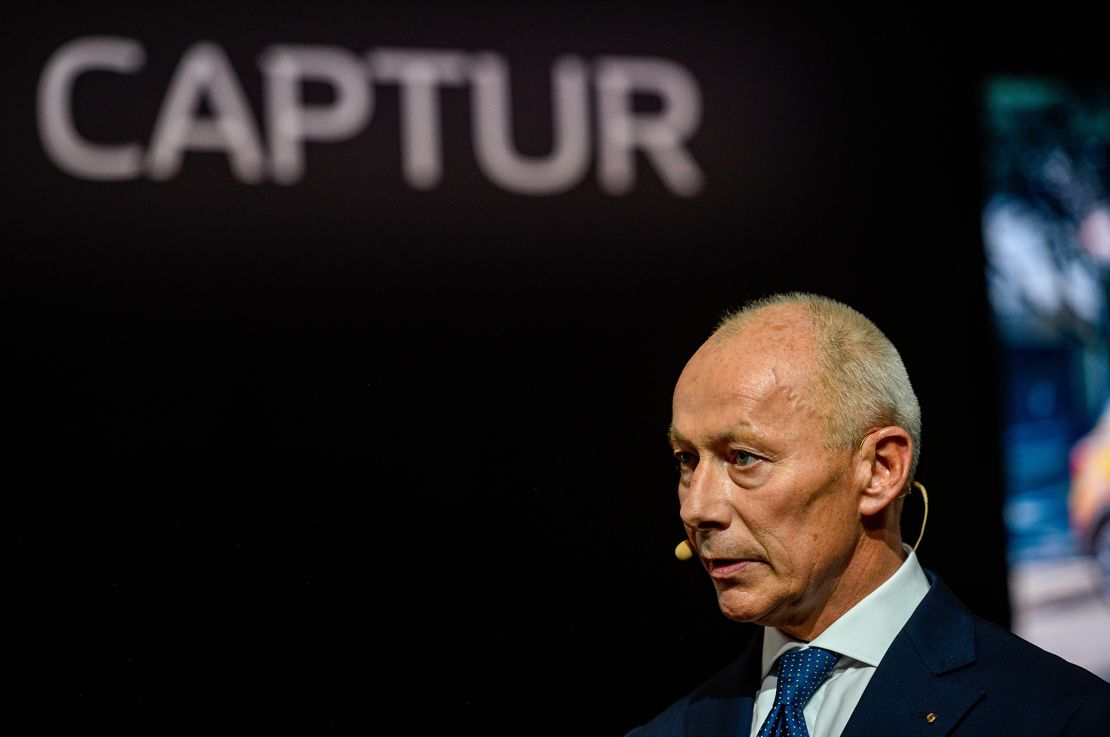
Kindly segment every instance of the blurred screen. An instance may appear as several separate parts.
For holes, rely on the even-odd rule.
[[[1002,392],[1005,510],[1014,630],[1025,638],[1110,680],[1110,385],[1110,299],[1110,84],[1045,77],[1008,76],[989,79],[984,87],[986,174],[982,221],[989,295],[998,338]]]

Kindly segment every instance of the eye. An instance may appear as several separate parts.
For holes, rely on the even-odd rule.
[[[745,450],[732,450],[730,454],[731,461],[736,465],[740,467],[747,467],[753,465],[760,460],[761,460],[759,456]]]
[[[697,454],[685,451],[675,451],[673,456],[676,463],[676,467],[679,477],[679,483],[684,486],[689,484],[693,476],[694,470],[698,462],[698,458]]]

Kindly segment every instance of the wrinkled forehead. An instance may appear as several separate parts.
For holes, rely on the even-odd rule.
[[[715,334],[698,349],[688,362],[679,379],[676,391],[710,386],[719,391],[728,391],[730,386],[734,389],[748,391],[790,386],[800,390],[811,383],[816,369],[816,347],[809,321],[793,307],[766,308],[752,318],[740,331],[732,334]]]
[[[761,418],[792,424],[804,418],[817,419],[822,415],[814,384],[815,364],[814,343],[810,332],[797,324],[785,327],[775,324],[755,324],[732,336],[711,338],[691,358],[681,375],[674,391],[674,420],[691,419],[725,422]]]

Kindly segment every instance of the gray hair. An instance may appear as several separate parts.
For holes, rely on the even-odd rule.
[[[864,431],[873,427],[896,426],[906,430],[912,441],[912,457],[907,486],[913,481],[920,453],[921,419],[920,406],[899,353],[891,342],[872,321],[851,307],[825,296],[807,293],[792,292],[773,295],[756,300],[726,314],[719,323],[713,335],[723,339],[739,334],[761,310],[777,306],[796,306],[808,311],[815,341],[819,392],[827,409],[827,431],[832,445],[850,450],[856,449]]]

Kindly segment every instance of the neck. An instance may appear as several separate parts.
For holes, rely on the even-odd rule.
[[[860,541],[847,563],[842,574],[831,585],[833,589],[825,593],[823,601],[797,620],[770,623],[784,633],[796,639],[807,642],[813,640],[839,618],[893,575],[907,558],[906,553],[902,547],[900,535],[895,535],[893,540],[889,535],[876,536],[866,535]]]

